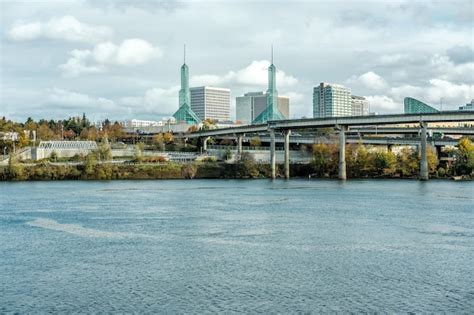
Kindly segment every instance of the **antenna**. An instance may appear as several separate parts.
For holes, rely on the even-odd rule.
[[[183,62],[185,65],[186,53],[186,46],[184,43],[184,49]]]
[[[273,44],[271,44],[271,64],[273,64]]]

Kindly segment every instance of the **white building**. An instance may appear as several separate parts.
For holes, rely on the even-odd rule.
[[[466,103],[468,104],[459,107],[459,110],[462,111],[474,111],[474,98],[473,100],[472,98],[471,103]]]
[[[351,90],[348,88],[341,85],[333,84],[323,82],[318,86],[314,87],[313,92],[313,117],[316,118],[350,116],[352,115],[351,98]]]
[[[133,128],[144,127],[159,126],[163,126],[163,121],[155,121],[143,120],[134,119],[130,120],[127,120],[122,122],[121,125],[126,128]]]
[[[266,109],[267,103],[267,96],[265,92],[251,92],[243,94],[245,95],[243,96],[236,97],[236,121],[245,124],[251,124],[255,119],[259,115]],[[289,119],[289,97],[283,96],[278,96],[278,109],[283,115],[287,119]]]
[[[210,120],[226,121],[230,119],[230,90],[225,88],[212,87],[208,86],[201,87],[196,87],[190,88],[190,101],[192,110],[201,120],[212,119]]]
[[[369,101],[364,97],[363,97],[352,95],[351,98],[351,106],[352,116],[365,116],[369,115]]]

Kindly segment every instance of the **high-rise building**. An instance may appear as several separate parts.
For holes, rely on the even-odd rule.
[[[236,97],[236,120],[244,124],[251,124],[267,107],[267,94],[264,92],[250,92],[244,94],[244,96]],[[288,97],[284,96],[277,96],[277,108],[282,115],[284,119],[289,119],[289,105],[290,101]]]
[[[285,118],[278,108],[278,93],[276,89],[276,68],[273,63],[273,47],[272,45],[271,54],[271,64],[268,69],[268,88],[266,94],[266,106],[264,110],[252,121],[256,124],[263,123],[270,120],[281,120]]]
[[[351,112],[352,116],[365,116],[369,115],[369,101],[364,97],[352,95],[351,98]]]
[[[467,103],[466,105],[462,106],[459,107],[459,110],[462,111],[474,111],[474,98],[473,100],[472,98],[471,103]]]
[[[192,111],[190,102],[189,79],[189,69],[185,62],[185,48],[184,50],[184,61],[181,67],[181,88],[179,92],[179,107],[173,116],[177,122],[184,122],[188,124],[197,124],[201,122],[201,121],[193,111]]]
[[[438,110],[420,101],[410,97],[405,97],[404,102],[404,112],[405,114],[426,113],[435,113],[439,112]]]
[[[348,88],[341,85],[333,84],[323,82],[318,86],[314,87],[313,92],[313,117],[316,118],[332,117],[347,116],[351,116],[352,112],[351,105],[351,90]]]
[[[192,111],[202,120],[211,119],[221,121],[226,121],[230,119],[230,90],[225,88],[212,87],[208,86],[201,87],[194,87],[190,88],[190,102]]]

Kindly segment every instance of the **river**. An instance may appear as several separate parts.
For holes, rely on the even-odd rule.
[[[425,312],[473,313],[474,306],[474,182],[395,180],[351,180],[344,182],[329,180],[169,180],[165,181],[116,181],[0,182],[0,312],[66,313],[75,312],[225,313],[242,312],[252,313],[341,312]]]

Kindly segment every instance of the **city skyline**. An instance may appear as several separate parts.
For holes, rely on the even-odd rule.
[[[190,86],[216,86],[231,89],[231,119],[235,119],[235,97],[250,91],[265,90],[267,84],[268,48],[272,42],[275,46],[275,62],[278,66],[277,78],[279,94],[291,97],[291,118],[312,117],[312,90],[322,81],[348,86],[355,94],[367,97],[371,104],[371,111],[382,113],[403,113],[403,98],[409,96],[436,106],[442,101],[444,110],[454,110],[474,99],[474,68],[472,38],[472,2],[419,2],[397,1],[385,4],[361,0],[352,4],[322,2],[316,4],[301,2],[286,5],[282,2],[272,7],[273,13],[281,18],[277,21],[258,15],[265,6],[261,3],[180,3],[172,1],[137,3],[76,1],[16,4],[11,1],[2,1],[1,114],[11,119],[24,120],[27,116],[61,118],[86,113],[94,120],[108,118],[121,120],[134,118],[155,120],[163,116],[170,116],[176,111],[179,87],[179,76],[177,72],[181,59],[182,44],[186,41],[189,51],[187,58],[191,67]],[[258,16],[260,20],[243,28],[236,27],[242,20]],[[142,21],[131,25],[122,25],[125,17]],[[194,15],[205,17],[209,20],[196,23]],[[410,32],[415,27],[420,31]]]

